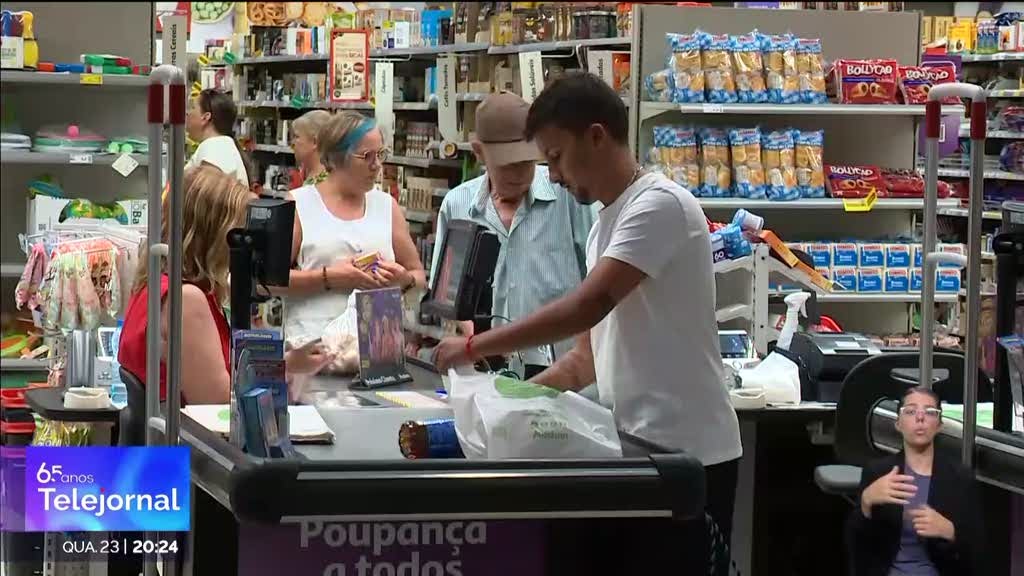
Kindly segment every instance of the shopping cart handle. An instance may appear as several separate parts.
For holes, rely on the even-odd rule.
[[[960,254],[945,252],[932,252],[925,255],[925,261],[932,263],[938,263],[954,264],[962,269],[967,266],[968,260],[967,256]]]
[[[986,134],[987,96],[987,91],[979,86],[967,83],[956,82],[932,86],[928,94],[928,101],[926,105],[926,137],[936,139],[940,138],[941,110],[941,101],[946,98],[955,97],[971,100],[970,129],[970,136],[972,140],[983,140]]]
[[[186,99],[185,94],[186,75],[180,68],[170,65],[161,65],[151,70],[147,102],[149,124],[172,125],[184,125]]]

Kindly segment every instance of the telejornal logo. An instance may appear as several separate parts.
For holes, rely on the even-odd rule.
[[[36,473],[37,482],[50,487],[38,487],[37,491],[44,495],[43,508],[45,512],[56,511],[65,512],[70,510],[89,512],[100,518],[108,511],[181,511],[177,488],[172,488],[170,494],[145,494],[133,493],[121,494],[108,492],[103,486],[98,488],[99,494],[79,493],[78,485],[87,488],[95,484],[94,476],[90,474],[70,474],[64,473],[61,465],[53,465],[48,468],[46,462],[41,462]],[[73,486],[70,491],[66,490],[66,486]]]

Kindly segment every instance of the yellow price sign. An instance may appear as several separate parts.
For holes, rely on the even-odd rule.
[[[206,66],[208,65],[210,61],[209,57],[205,54],[200,54],[197,59],[200,66]]]
[[[96,74],[90,73],[88,74],[80,74],[80,84],[85,85],[103,85],[103,74]]]
[[[877,201],[877,194],[875,190],[872,190],[866,197],[862,198],[843,199],[843,207],[846,212],[870,212]]]

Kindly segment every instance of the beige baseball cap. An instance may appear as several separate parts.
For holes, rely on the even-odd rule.
[[[540,152],[534,143],[525,139],[526,121],[530,105],[518,95],[508,92],[489,94],[477,108],[475,125],[476,137],[484,149],[488,161],[492,164],[499,166],[528,161],[538,161],[542,159]]]

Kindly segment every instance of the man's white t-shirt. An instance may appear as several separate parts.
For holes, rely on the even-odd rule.
[[[684,450],[708,466],[740,458],[742,451],[737,418],[724,385],[715,311],[715,285],[710,238],[705,217],[699,203],[689,192],[658,173],[643,174],[613,203],[602,210],[588,240],[588,269],[592,269],[602,257],[613,258],[635,267],[648,276],[590,331],[600,402],[613,411],[619,429],[667,448]]]
[[[192,156],[186,164],[186,168],[198,167],[204,163],[214,165],[226,174],[234,175],[238,180],[248,188],[249,182],[245,166],[234,139],[228,136],[214,136],[201,142]]]

